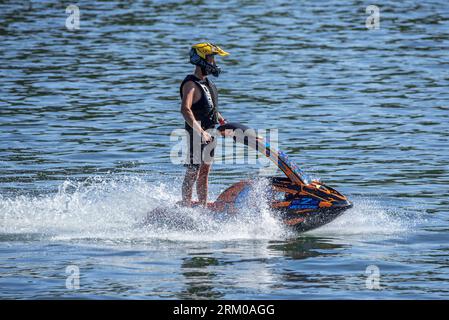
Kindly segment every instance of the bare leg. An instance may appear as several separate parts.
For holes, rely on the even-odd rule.
[[[207,164],[203,163],[200,167],[199,171],[199,175],[197,181],[197,192],[198,196],[199,204],[205,207],[206,207],[207,203],[208,189],[208,176],[210,171],[211,165],[212,164]]]
[[[186,172],[182,186],[182,205],[187,206],[191,206],[192,196],[193,190],[193,186],[198,177],[199,169],[198,167],[188,167],[186,171]]]

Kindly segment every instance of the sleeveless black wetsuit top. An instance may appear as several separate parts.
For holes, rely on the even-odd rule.
[[[195,103],[193,103],[191,108],[195,118],[197,121],[201,121],[201,127],[205,130],[212,128],[214,128],[217,123],[218,125],[218,104],[218,92],[216,87],[214,83],[209,79],[201,80],[194,75],[188,75],[181,84],[180,89],[181,100],[183,96],[182,92],[183,86],[186,82],[191,81],[195,82],[197,86],[201,91],[201,98]],[[209,102],[206,94],[201,86],[201,84],[206,86],[209,90],[212,103]],[[192,131],[192,129],[186,121],[185,126],[186,130]]]

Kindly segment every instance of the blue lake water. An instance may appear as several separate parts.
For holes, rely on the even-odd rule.
[[[9,1],[0,5],[0,297],[4,299],[94,298],[165,299],[449,299],[449,7],[446,1],[381,1],[379,29],[369,30],[365,27],[367,2],[360,1],[187,1],[82,1],[77,2],[80,12],[80,30],[70,31],[66,28],[66,5],[56,1]],[[203,219],[199,210],[186,209],[178,213],[196,218],[199,227],[185,230],[146,227],[138,224],[150,210],[179,201],[184,167],[172,163],[170,133],[184,126],[179,103],[179,84],[194,68],[187,62],[190,45],[207,40],[214,41],[232,54],[218,61],[225,71],[215,82],[219,89],[220,110],[227,119],[262,129],[278,129],[280,147],[304,170],[350,197],[355,207],[325,227],[303,234],[294,234],[283,227],[268,209],[247,207],[246,219],[220,224]],[[226,187],[242,179],[253,178],[261,172],[257,165],[216,163],[210,177],[210,197],[213,201]],[[79,289],[65,286],[71,265],[79,269]],[[379,272],[379,288],[367,285],[373,265]]]

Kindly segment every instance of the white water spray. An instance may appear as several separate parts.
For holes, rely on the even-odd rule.
[[[286,229],[270,210],[268,204],[263,200],[266,186],[264,181],[255,184],[242,208],[241,212],[234,218],[225,220],[216,219],[199,208],[180,208],[173,205],[180,200],[179,187],[176,183],[151,183],[140,177],[129,177],[111,178],[97,177],[81,182],[64,181],[57,193],[38,196],[0,197],[0,234],[36,234],[46,239],[61,240],[81,239],[86,240],[108,240],[130,242],[160,239],[175,241],[216,241],[242,239],[261,239],[276,240],[298,236],[291,231]],[[404,232],[410,229],[410,223],[389,213],[377,203],[363,199],[353,199],[356,206],[331,223],[307,234],[316,235],[351,235],[388,234]],[[174,214],[186,219],[190,225],[185,224],[181,228],[177,228],[142,224],[147,214],[154,209],[162,207],[174,210]],[[215,199],[217,194],[209,197]]]

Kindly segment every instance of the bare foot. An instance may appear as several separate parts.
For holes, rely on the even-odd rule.
[[[188,202],[181,200],[175,203],[175,204],[179,206],[188,207],[192,207],[192,203],[190,202]]]

